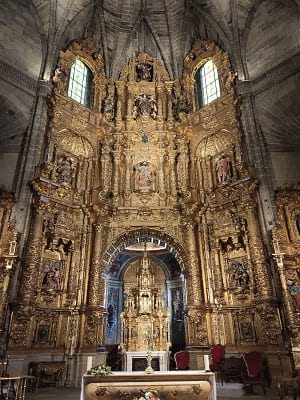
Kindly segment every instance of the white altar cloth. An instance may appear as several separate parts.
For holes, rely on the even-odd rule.
[[[166,385],[173,389],[176,389],[176,385],[180,386],[183,385],[190,388],[202,381],[210,382],[211,390],[206,400],[216,400],[216,387],[215,374],[211,372],[207,372],[199,370],[193,370],[181,371],[156,371],[152,374],[148,374],[141,372],[113,372],[112,375],[104,376],[97,376],[85,375],[82,377],[81,400],[91,400],[87,393],[89,387],[93,385],[94,390],[97,386],[97,382],[100,388],[111,385],[120,389],[124,386],[134,386],[139,389],[153,386]]]

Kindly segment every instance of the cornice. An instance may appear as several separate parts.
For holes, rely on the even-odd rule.
[[[18,88],[30,95],[34,96],[36,93],[37,83],[38,82],[33,79],[27,76],[27,75],[1,60],[0,61],[0,73],[1,79]]]
[[[285,80],[290,76],[300,71],[300,53],[299,53],[284,62],[275,67],[270,70],[266,71],[263,75],[256,79],[252,81],[252,94],[256,95],[266,90],[271,87],[275,84]]]

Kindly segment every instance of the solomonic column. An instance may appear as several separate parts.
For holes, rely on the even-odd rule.
[[[253,198],[253,203],[249,204],[250,203],[246,204],[247,215],[248,229],[249,233],[250,241],[251,256],[254,269],[254,274],[256,282],[257,291],[262,299],[267,300],[272,297],[272,293],[270,281],[270,277],[267,268],[268,264],[265,257],[264,249],[262,241],[262,237],[257,212],[256,202]]]
[[[104,291],[102,290],[104,285],[101,275],[102,271],[101,262],[102,240],[103,235],[104,227],[101,223],[94,224],[94,246],[89,277],[88,302],[88,304],[94,306],[103,305],[104,301]]]
[[[42,247],[42,239],[43,217],[43,210],[39,206],[36,210],[32,225],[32,233],[25,258],[25,263],[23,267],[21,278],[22,285],[20,285],[20,289],[19,294],[22,302],[29,303],[35,299],[34,294],[35,289],[39,286],[38,280],[41,261]]]
[[[186,233],[188,250],[189,264],[189,268],[190,272],[189,273],[190,279],[188,279],[189,283],[187,281],[188,285],[188,291],[187,295],[188,299],[188,304],[192,304],[194,306],[199,306],[204,303],[203,291],[200,276],[200,262],[197,251],[194,228],[196,224],[192,221],[189,221],[186,225]]]

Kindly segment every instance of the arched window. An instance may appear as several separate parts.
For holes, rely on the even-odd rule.
[[[68,96],[73,99],[82,104],[88,107],[92,106],[92,83],[93,75],[89,68],[85,64],[79,60],[75,60],[77,61],[71,67],[69,83],[68,90]]]
[[[195,75],[196,85],[196,109],[206,105],[220,96],[220,88],[217,69],[212,60],[208,60],[202,67],[198,69]]]

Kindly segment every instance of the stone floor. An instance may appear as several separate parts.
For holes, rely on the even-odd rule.
[[[80,400],[80,388],[75,389],[63,388],[63,389],[51,387],[40,387],[35,392],[26,394],[25,400]],[[218,396],[218,400],[266,400],[264,399],[273,400],[279,400],[279,397],[276,391],[268,389],[266,398],[262,393],[257,391],[260,394],[255,394],[238,397],[226,397]],[[288,396],[285,400],[292,400],[293,398],[292,396]]]

